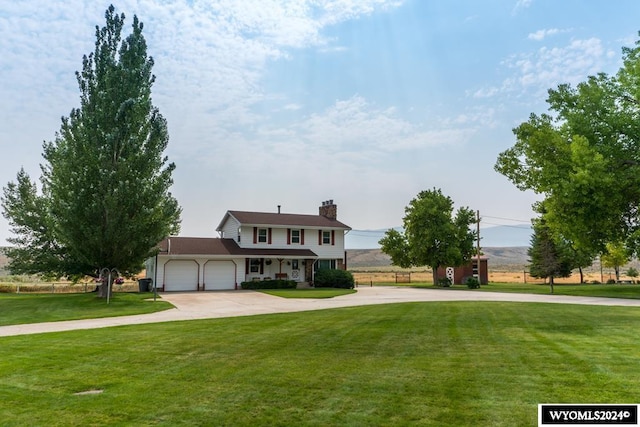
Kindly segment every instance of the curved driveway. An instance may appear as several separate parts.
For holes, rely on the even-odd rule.
[[[359,287],[357,293],[326,299],[289,299],[277,297],[254,291],[227,291],[176,293],[161,293],[162,299],[173,304],[175,308],[160,312],[148,314],[105,318],[4,326],[0,328],[0,337],[17,335],[99,328],[124,325],[153,323],[174,321],[217,318],[304,311],[355,306],[407,302],[471,301],[529,302],[640,307],[640,300],[590,297],[583,297],[470,291],[458,290],[384,287]]]

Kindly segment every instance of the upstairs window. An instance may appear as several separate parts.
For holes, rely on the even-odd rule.
[[[322,231],[322,244],[331,244],[331,232],[329,231]]]
[[[267,229],[265,228],[259,228],[258,231],[258,235],[257,242],[260,243],[267,243]]]
[[[301,242],[300,234],[300,230],[291,230],[291,243],[294,244],[300,244]]]

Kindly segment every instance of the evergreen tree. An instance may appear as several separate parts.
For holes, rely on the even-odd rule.
[[[156,76],[152,74],[153,59],[147,56],[146,42],[142,34],[143,24],[134,16],[131,34],[122,40],[122,32],[125,16],[117,14],[111,5],[105,13],[106,25],[102,28],[96,27],[95,51],[83,59],[82,71],[76,74],[81,94],[80,107],[71,111],[70,116],[62,119],[62,126],[54,141],[44,144],[42,187],[42,195],[37,194],[35,185],[23,170],[19,172],[17,181],[5,187],[2,205],[16,237],[9,241],[17,246],[9,251],[11,271],[63,275],[98,275],[102,268],[117,269],[122,275],[133,275],[141,270],[144,260],[154,254],[156,244],[164,238],[178,231],[181,210],[169,191],[175,166],[163,154],[169,140],[166,122],[151,100],[151,88]],[[100,294],[106,296],[103,285]]]
[[[547,225],[543,216],[533,222],[533,235],[531,239],[531,245],[528,251],[530,266],[530,273],[532,277],[548,279],[551,293],[554,293],[554,277],[570,277],[572,267],[571,256],[571,248],[564,242],[560,241],[554,237],[551,230]]]

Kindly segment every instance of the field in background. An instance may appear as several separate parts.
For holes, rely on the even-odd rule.
[[[380,267],[353,269],[351,272],[358,285],[392,283],[396,283],[396,272],[411,272],[411,283],[433,283],[431,270],[405,270],[394,267],[380,268]],[[489,267],[489,283],[546,283],[546,280],[533,278],[525,270],[519,271],[516,269],[510,271],[506,270],[494,270]],[[605,283],[610,279],[615,279],[613,272],[603,272],[601,281],[600,271],[588,270],[584,275],[584,281],[590,283],[600,282]],[[577,271],[571,277],[561,278],[556,278],[554,282],[560,284],[580,283],[580,275]],[[633,280],[621,273],[620,278],[622,281]]]
[[[74,284],[70,282],[59,281],[53,282],[40,281],[36,278],[15,276],[0,277],[0,293],[54,293],[58,294],[63,293],[87,293],[94,292],[96,288],[95,282],[83,282]],[[134,281],[126,281],[121,285],[113,284],[112,292],[137,292],[139,289],[138,283]]]
[[[406,272],[409,270],[391,269],[385,270],[353,270],[351,271],[358,286],[364,286],[372,284],[392,284],[396,283],[396,271],[401,272]],[[547,282],[542,279],[537,279],[532,277],[523,271],[498,271],[489,269],[489,283],[519,283],[542,284]],[[433,283],[431,270],[418,270],[410,272],[410,277],[411,283]],[[568,278],[558,278],[553,281],[559,284],[571,284],[580,283],[580,277],[577,272]],[[604,276],[604,281],[600,281],[600,273],[589,273],[584,275],[584,281],[592,283],[595,281],[605,283],[609,278],[608,274]],[[627,280],[626,276],[621,276],[621,280]]]
[[[389,257],[377,249],[347,250],[347,265],[357,282],[362,285],[372,283],[376,284],[395,283],[395,272],[411,272],[411,281],[417,283],[432,283],[431,269],[425,267],[406,269],[402,269],[392,265]],[[489,283],[546,283],[544,279],[532,278],[528,272],[528,262],[527,247],[497,247],[495,248],[483,248],[483,252],[488,259],[489,273]],[[614,269],[608,268],[602,268],[597,260],[592,266],[583,270],[584,281],[589,283],[598,282],[605,283],[611,279],[615,279]],[[561,284],[581,283],[579,271],[575,270],[570,278],[556,278],[555,282]],[[625,275],[629,267],[633,267],[640,271],[640,263],[636,259],[620,269],[622,281],[635,280]]]

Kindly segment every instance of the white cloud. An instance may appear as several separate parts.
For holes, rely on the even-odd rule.
[[[512,12],[514,14],[518,13],[520,10],[528,8],[533,4],[533,0],[518,0],[515,5]]]
[[[293,103],[291,103],[286,105],[282,108],[285,110],[294,111],[299,110],[303,107],[301,105]]]
[[[575,84],[583,80],[589,75],[593,75],[607,68],[606,64],[613,54],[602,45],[601,39],[592,38],[584,40],[573,40],[567,47],[543,47],[531,54],[516,55],[505,61],[508,67],[517,71],[512,83],[521,88],[542,88],[546,89],[555,86],[560,83],[568,83]]]
[[[459,144],[465,142],[468,136],[469,130],[452,127],[450,123],[446,123],[444,127],[427,128],[409,122],[399,117],[393,108],[381,109],[369,103],[365,98],[356,95],[349,99],[337,101],[333,106],[319,114],[314,114],[292,128],[299,138],[311,147],[329,147],[337,152],[344,151],[375,151],[382,155],[387,152],[402,150],[409,150],[440,145]]]
[[[558,34],[570,32],[573,30],[569,29],[561,29],[554,28],[550,29],[542,29],[528,35],[528,39],[538,41],[545,39],[546,37]]]
[[[469,92],[466,94],[476,98],[490,98],[500,93],[500,88],[493,86],[489,86],[491,87],[487,87],[481,88],[475,91]]]

